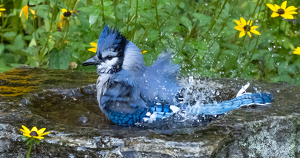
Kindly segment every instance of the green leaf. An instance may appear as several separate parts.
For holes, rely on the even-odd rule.
[[[26,145],[30,145],[28,144],[30,143],[35,139],[31,137],[29,140],[29,141],[26,142]]]
[[[63,50],[59,51],[57,48],[53,48],[50,52],[49,65],[51,69],[67,69],[69,66],[71,57],[69,53],[65,50]]]
[[[35,8],[37,9],[36,15],[45,19],[46,21],[48,18],[49,10],[49,6],[47,5],[39,5]]]
[[[3,37],[8,38],[10,38],[16,36],[17,33],[15,32],[5,32],[3,35]]]
[[[211,17],[203,14],[197,13],[193,13],[193,16],[200,21],[199,25],[197,26],[204,26],[210,24],[211,20]]]
[[[30,0],[30,5],[38,4],[45,1],[47,0]]]
[[[261,60],[265,53],[266,54],[271,52],[268,50],[259,50],[259,51],[253,54],[251,61],[254,60]]]
[[[189,32],[191,32],[193,25],[192,27],[192,23],[186,16],[182,16],[181,19],[180,19],[183,25],[188,28]]]
[[[88,7],[88,10],[86,10],[90,12],[89,21],[90,26],[93,25],[101,14],[100,15],[101,11],[101,7],[97,5],[93,5],[93,6]]]
[[[14,40],[13,48],[11,49],[15,50],[19,50],[24,48],[25,44],[25,43],[23,39],[23,35],[21,34],[19,34],[19,36],[18,34]]]
[[[40,144],[40,140],[39,139],[35,139],[35,142],[38,146]]]

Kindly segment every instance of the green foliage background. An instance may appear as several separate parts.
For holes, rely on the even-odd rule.
[[[35,67],[58,69],[67,69],[72,61],[78,64],[77,70],[94,71],[96,67],[82,67],[81,63],[95,54],[86,50],[91,49],[90,42],[96,42],[105,24],[118,29],[131,41],[137,45],[141,50],[148,50],[143,54],[146,65],[151,65],[162,51],[168,49],[173,50],[173,61],[181,65],[183,75],[198,75],[212,77],[238,77],[250,79],[259,79],[274,82],[283,81],[293,84],[300,85],[300,59],[298,55],[293,54],[294,49],[300,46],[300,24],[299,15],[294,15],[295,20],[286,20],[280,17],[271,18],[272,11],[265,5],[268,3],[281,5],[282,0],[252,0],[248,1],[232,0],[113,0],[30,0],[30,9],[37,10],[35,20],[30,11],[28,20],[24,15],[19,16],[22,8],[29,1],[21,0],[2,0],[1,2],[6,10],[0,19],[0,73],[25,64]],[[241,16],[247,20],[252,19],[255,26],[259,26],[258,30],[262,36],[252,34],[251,38],[247,35],[241,38],[237,37],[240,32],[234,29],[234,20],[239,20]],[[57,28],[62,14],[61,8],[78,11],[78,13],[66,18],[70,21],[68,27],[65,22],[62,28]],[[287,6],[293,6],[300,8],[300,0],[289,0]]]

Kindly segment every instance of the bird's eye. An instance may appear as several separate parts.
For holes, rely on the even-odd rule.
[[[110,56],[105,57],[109,60],[111,60],[113,57],[109,55]]]

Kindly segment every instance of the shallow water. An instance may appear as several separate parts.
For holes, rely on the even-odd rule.
[[[46,127],[51,133],[45,140],[40,150],[34,154],[52,155],[58,150],[66,152],[56,155],[60,157],[73,155],[81,157],[85,155],[94,156],[101,156],[110,155],[130,157],[157,157],[180,156],[219,156],[234,155],[240,157],[238,153],[245,155],[251,153],[254,157],[267,155],[280,156],[290,155],[292,157],[298,154],[297,146],[291,145],[300,142],[297,131],[300,123],[299,117],[300,112],[299,101],[300,88],[282,83],[276,84],[251,81],[250,92],[273,92],[275,100],[271,105],[266,106],[246,107],[234,110],[222,116],[216,117],[206,117],[190,115],[176,115],[164,120],[149,124],[144,123],[136,126],[126,127],[115,125],[105,117],[98,107],[95,94],[96,92],[94,84],[98,76],[93,73],[75,72],[60,70],[26,69],[15,69],[0,75],[0,126],[2,137],[0,144],[11,144],[4,147],[7,154],[26,153],[26,148],[20,139],[21,134],[19,130],[22,124],[30,127],[35,126],[39,128]],[[187,97],[183,100],[192,105],[224,101],[234,98],[239,89],[249,81],[238,79],[216,79],[187,77],[180,79],[180,84],[186,88]],[[279,150],[284,146],[287,150]]]

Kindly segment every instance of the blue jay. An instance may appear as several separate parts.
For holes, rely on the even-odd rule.
[[[141,52],[135,44],[129,41],[116,30],[105,26],[98,40],[96,55],[82,63],[83,66],[96,65],[99,76],[96,84],[97,92],[97,100],[100,108],[107,117],[116,124],[123,125],[133,125],[138,122],[151,121],[169,116],[181,110],[201,115],[215,115],[222,114],[245,105],[256,104],[269,104],[273,98],[272,94],[265,93],[253,94],[241,94],[232,100],[220,103],[203,106],[169,106],[172,105],[178,105],[178,95],[182,89],[177,82],[177,76],[179,72],[179,65],[176,65],[171,62],[171,52],[163,52],[152,66],[146,66],[143,59]]]

